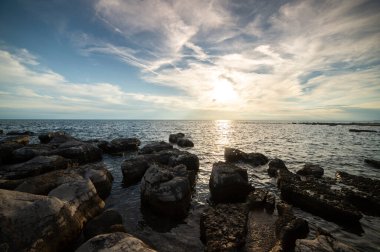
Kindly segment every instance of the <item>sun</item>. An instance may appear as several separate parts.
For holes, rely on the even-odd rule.
[[[219,80],[219,81],[215,83],[214,89],[211,92],[211,94],[213,102],[216,102],[222,104],[229,104],[237,102],[239,98],[239,96],[230,82],[226,80]]]

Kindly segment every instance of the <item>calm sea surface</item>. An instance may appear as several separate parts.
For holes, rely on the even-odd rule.
[[[336,171],[341,170],[353,174],[372,178],[380,179],[380,170],[366,165],[363,159],[370,158],[380,160],[380,127],[356,126],[335,126],[294,124],[281,122],[231,121],[177,121],[111,120],[0,120],[0,127],[5,133],[12,130],[29,130],[36,133],[51,131],[64,131],[83,140],[96,139],[110,140],[120,137],[138,137],[142,142],[142,146],[151,141],[167,141],[170,133],[183,132],[193,140],[195,147],[187,150],[199,156],[200,162],[200,168],[189,216],[183,221],[178,223],[158,217],[148,212],[140,212],[139,184],[128,187],[123,186],[120,165],[126,157],[114,157],[105,155],[104,160],[115,179],[110,197],[106,201],[106,207],[116,209],[121,213],[127,230],[160,251],[203,251],[203,246],[199,238],[199,216],[207,202],[209,195],[208,184],[213,162],[224,161],[223,153],[226,146],[238,148],[246,152],[260,152],[271,158],[277,157],[284,160],[290,170],[295,171],[301,168],[306,161],[321,165],[325,170],[325,176],[334,177]],[[330,232],[336,237],[362,251],[380,251],[380,217],[364,216],[361,221],[363,232],[353,232],[295,208],[296,215],[307,219],[312,230],[310,236],[314,235],[317,226],[321,227]],[[266,188],[278,195],[274,179],[268,177],[265,166],[254,168],[247,166],[251,183],[256,187]],[[349,132],[350,128],[377,130],[379,133],[357,133]],[[33,137],[32,142],[38,142],[37,137]]]

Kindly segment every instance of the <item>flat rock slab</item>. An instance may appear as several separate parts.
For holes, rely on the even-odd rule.
[[[271,250],[274,246],[276,242],[275,226],[276,218],[275,216],[268,214],[263,211],[250,211],[248,216],[247,227],[247,236],[246,240],[245,251],[250,252],[267,252]]]
[[[246,228],[248,212],[246,204],[240,203],[238,204],[219,204],[215,206],[207,208],[201,215],[201,223],[200,227],[201,231],[201,238],[205,245],[207,251],[237,251],[244,247],[246,239]]]

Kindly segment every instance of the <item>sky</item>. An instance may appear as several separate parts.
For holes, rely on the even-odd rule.
[[[380,1],[354,0],[311,0],[305,1],[263,0],[90,0],[1,0],[0,5],[0,118],[37,119],[213,119],[277,120],[380,120]]]

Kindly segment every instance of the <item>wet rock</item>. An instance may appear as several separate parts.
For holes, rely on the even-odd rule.
[[[145,173],[141,182],[141,200],[144,206],[148,206],[157,213],[171,217],[182,218],[186,216],[190,205],[191,197],[191,186],[187,169],[185,165],[181,165],[174,167],[152,164]]]
[[[107,210],[103,212],[103,213],[89,221],[86,225],[83,232],[86,240],[90,239],[95,236],[102,234],[117,232],[126,232],[124,227],[123,224],[122,217],[117,211],[113,210]]]
[[[0,165],[3,164],[9,164],[13,162],[13,156],[12,154],[14,150],[18,149],[23,147],[24,145],[19,143],[13,142],[7,142],[3,143],[0,143]]]
[[[38,156],[26,162],[17,164],[10,165],[0,166],[0,178],[5,179],[19,179],[39,175],[50,171],[62,169],[66,169],[70,165],[70,161],[60,156],[55,155],[53,156]]]
[[[198,171],[199,169],[199,158],[194,154],[184,151],[180,151],[170,156],[169,160],[168,161],[168,165],[173,166],[179,165],[182,164],[186,166],[188,170],[194,171]]]
[[[116,232],[114,233],[97,235],[80,246],[75,252],[87,252],[108,251],[121,252],[125,251],[136,252],[152,252],[156,251],[152,249],[142,241],[131,235],[123,232]]]
[[[269,167],[267,171],[268,171],[268,175],[271,177],[277,177],[278,173],[279,170],[283,170],[288,171],[288,169],[283,161],[280,159],[274,158],[276,159],[271,160],[268,165]]]
[[[28,145],[21,148],[17,149],[12,152],[12,160],[17,163],[24,162],[29,160],[37,156],[48,156],[52,152],[53,148],[51,145],[47,145],[43,144],[44,145],[38,144],[34,144],[32,145]]]
[[[194,144],[190,139],[186,138],[180,138],[179,140],[178,138],[177,145],[184,148],[187,147],[194,147]]]
[[[299,207],[304,210],[332,221],[345,225],[357,224],[362,215],[356,209],[353,205],[346,201],[345,196],[340,191],[331,189],[329,185],[316,180],[301,181],[296,175],[288,171],[282,171],[278,180],[278,186],[281,191],[281,198],[287,202]]]
[[[273,212],[275,205],[275,198],[274,194],[264,189],[256,189],[248,195],[247,202],[250,210],[257,210],[265,208],[266,209],[268,213],[273,213]]]
[[[154,142],[146,145],[142,148],[140,149],[139,153],[142,154],[150,154],[158,152],[165,150],[169,150],[174,148],[173,147],[170,143],[167,143],[163,141],[159,142]]]
[[[121,164],[121,168],[123,175],[123,182],[127,185],[128,185],[139,182],[145,173],[146,170],[148,169],[151,162],[157,156],[153,156],[149,154],[145,155],[139,155],[130,159],[126,160]]]
[[[260,153],[246,153],[240,150],[233,148],[225,148],[224,156],[227,163],[228,162],[242,162],[250,164],[253,166],[258,166],[266,164],[268,162],[268,158],[264,155]]]
[[[49,192],[48,196],[52,196],[57,198],[64,202],[67,207],[69,208],[72,218],[76,219],[80,222],[80,227],[83,228],[83,225],[89,220],[100,214],[105,205],[104,201],[99,197],[95,188],[91,180],[87,179],[83,179],[72,182],[69,182],[61,185]]]
[[[376,168],[380,169],[380,161],[378,160],[370,159],[366,159],[363,161],[369,165],[375,168]]]
[[[9,251],[63,251],[69,247],[77,238],[81,231],[79,222],[71,216],[70,211],[66,205],[60,200],[54,197],[42,196],[19,192],[0,189],[0,243],[7,247]]]
[[[376,132],[378,131],[372,130],[368,130],[354,129],[349,129],[349,132],[358,132],[356,133],[365,132]]]
[[[70,135],[62,131],[57,131],[59,132],[51,132],[40,134],[38,137],[40,141],[42,144],[46,144],[48,143],[52,145],[58,145],[66,142],[69,141],[78,140],[76,139]]]
[[[170,143],[174,143],[176,144],[178,140],[185,137],[185,134],[181,133],[177,133],[175,134],[170,134],[169,137],[169,141]]]
[[[77,163],[82,164],[100,161],[102,158],[102,152],[99,148],[92,144],[82,142],[74,140],[72,141],[68,141],[59,145],[57,148],[50,152],[51,155],[59,155],[72,160],[73,162]]]
[[[1,128],[0,130],[0,135],[2,135],[3,134],[3,130]]]
[[[36,134],[30,131],[11,131],[6,134],[7,135],[15,135],[13,136],[24,135],[33,136]]]
[[[241,202],[245,201],[247,196],[251,190],[251,186],[249,185],[248,180],[247,170],[238,167],[232,164],[222,162],[218,162],[213,164],[211,176],[209,182],[209,186],[211,195],[211,199],[215,202]]]
[[[322,177],[324,173],[324,169],[318,165],[310,163],[306,163],[303,168],[297,171],[297,174],[303,176],[313,176],[317,178],[318,178]]]
[[[141,143],[139,139],[135,138],[118,138],[113,140],[109,143],[102,143],[100,146],[105,153],[115,154],[116,153],[130,151],[137,151]]]
[[[246,239],[246,227],[248,212],[245,204],[220,204],[207,208],[201,215],[200,225],[201,239],[205,245],[205,251],[238,251],[244,247]]]
[[[0,137],[0,144],[13,143],[22,144],[20,145],[25,145],[29,143],[30,137],[31,136],[25,135],[20,135],[16,136],[4,136]]]

